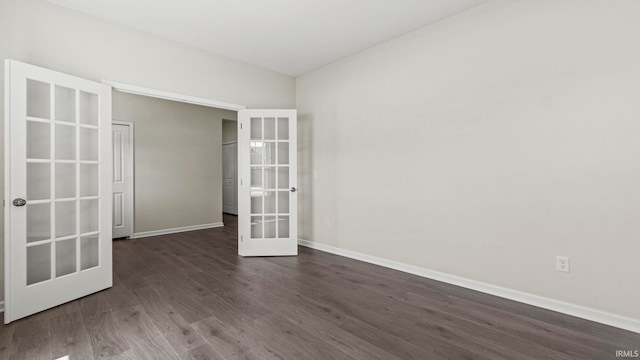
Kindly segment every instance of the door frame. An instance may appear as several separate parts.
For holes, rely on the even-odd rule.
[[[129,191],[131,196],[126,205],[130,210],[130,222],[132,227],[131,230],[131,234],[129,238],[133,237],[135,230],[135,168],[134,164],[135,154],[134,142],[135,127],[133,122],[123,121],[112,119],[112,125],[116,125],[127,126],[129,129],[129,147],[130,149],[128,170],[131,175],[131,181],[129,187]],[[111,177],[113,180],[113,172]],[[112,201],[113,199],[113,193],[112,195]],[[113,129],[111,131],[113,134]]]
[[[245,110],[247,107],[244,105],[228,103],[211,99],[198,97],[177,93],[149,88],[123,83],[106,80],[101,80],[102,83],[111,86],[113,91],[118,91],[132,94],[145,96],[180,102],[209,107],[235,111]]]
[[[4,167],[3,171],[4,187],[3,191],[4,231],[3,237],[4,247],[3,261],[4,263],[4,274],[3,284],[4,298],[2,304],[2,312],[5,312],[4,316],[6,317],[6,307],[11,289],[11,270],[10,261],[7,261],[10,253],[11,255],[11,243],[10,239],[11,233],[11,212],[7,207],[7,198],[10,198],[11,190],[11,143],[7,139],[7,134],[11,134],[11,101],[4,101],[4,132],[3,136],[4,146]],[[4,69],[4,99],[10,93],[11,85],[11,75],[10,60],[6,59],[3,63]]]

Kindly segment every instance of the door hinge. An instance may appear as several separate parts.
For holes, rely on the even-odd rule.
[[[241,177],[240,181],[240,185],[243,186],[243,181]]]
[[[243,236],[241,234],[241,238],[240,240],[242,243],[243,239]]]
[[[240,125],[241,129],[243,129],[243,123],[240,123],[241,127]]]

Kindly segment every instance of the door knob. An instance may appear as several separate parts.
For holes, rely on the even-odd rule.
[[[13,200],[12,204],[17,207],[20,207],[26,205],[26,200],[21,198],[17,198]]]
[[[294,187],[291,187],[290,191],[292,192],[296,192],[298,190]]]

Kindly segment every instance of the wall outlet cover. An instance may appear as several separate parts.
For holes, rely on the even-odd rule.
[[[570,272],[570,268],[569,257],[563,256],[557,256],[556,259],[556,269],[557,271],[569,273]]]

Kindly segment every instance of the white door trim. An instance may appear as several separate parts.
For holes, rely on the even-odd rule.
[[[4,84],[5,82],[4,95],[5,100],[4,103],[5,108],[4,115],[4,170],[4,195],[3,199],[4,217],[4,232],[3,236],[4,242],[4,294],[3,311],[7,317],[5,310],[8,303],[9,292],[12,287],[11,264],[6,259],[6,254],[11,254],[11,212],[6,206],[10,206],[11,186],[10,176],[11,170],[11,142],[6,139],[7,134],[11,134],[11,112],[12,110],[11,101],[6,101],[7,97],[11,90],[11,61],[7,59],[4,63]]]
[[[113,90],[134,94],[169,100],[204,106],[236,111],[244,110],[247,107],[243,105],[229,103],[210,99],[198,97],[160,90],[159,90],[123,83],[105,80],[101,82],[111,86]]]
[[[130,237],[134,237],[135,227],[135,186],[134,188],[135,180],[135,166],[134,168],[135,150],[134,143],[135,127],[133,122],[124,121],[116,120],[112,120],[112,124],[125,126],[129,126],[129,150],[130,148],[129,157],[129,172],[131,175],[131,180],[129,186],[129,193],[131,194],[130,198],[127,202],[127,206],[130,210],[129,215],[130,213],[129,219],[131,226],[131,233]]]

